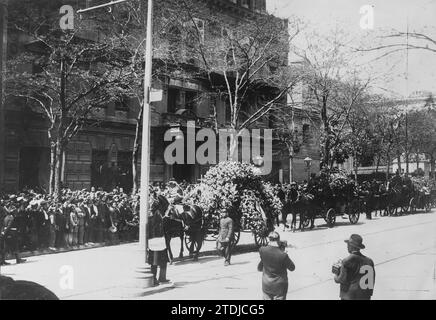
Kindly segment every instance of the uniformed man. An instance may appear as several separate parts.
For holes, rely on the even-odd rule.
[[[17,237],[17,228],[14,217],[17,213],[17,209],[12,206],[11,209],[6,210],[6,215],[3,221],[3,225],[0,231],[0,237],[4,242],[5,248],[4,253],[8,252],[8,251],[14,254],[16,259],[17,264],[25,262],[26,260],[20,258],[19,253]],[[3,253],[2,255],[2,265],[7,265],[10,264],[6,262]]]
[[[348,240],[345,240],[350,255],[341,262],[339,268],[333,267],[334,277],[335,282],[340,284],[340,298],[343,300],[370,300],[373,292],[375,281],[375,270],[373,261],[369,258],[361,254],[360,250],[365,248],[362,237],[357,234],[352,234]]]
[[[182,189],[173,178],[168,183],[167,187],[166,196],[167,200],[169,201],[170,205],[165,213],[165,216],[168,216],[171,209],[176,208],[177,212],[183,211],[183,207],[180,205],[183,199],[184,195],[184,193]]]
[[[217,240],[217,249],[221,252],[224,257],[224,265],[226,266],[230,265],[231,251],[233,246],[234,236],[234,225],[233,221],[229,216],[228,212],[224,209],[220,214],[220,225],[219,232]]]

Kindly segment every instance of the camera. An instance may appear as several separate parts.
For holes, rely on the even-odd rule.
[[[335,263],[332,266],[332,273],[338,275],[339,275],[342,263],[343,262],[339,261]]]

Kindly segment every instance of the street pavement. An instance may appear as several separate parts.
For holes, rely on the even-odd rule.
[[[210,299],[225,300],[248,299],[261,299],[261,273],[256,270],[259,257],[257,252],[246,253],[234,255],[230,266],[224,267],[222,258],[211,255],[201,256],[198,262],[187,260],[178,261],[168,267],[168,277],[173,284],[146,289],[142,287],[143,282],[140,270],[143,265],[144,257],[139,250],[139,245],[135,243],[123,245],[32,257],[25,264],[2,267],[1,273],[17,280],[25,280],[34,281],[47,287],[62,299],[114,299],[205,300]],[[345,240],[353,233],[358,233],[363,236],[366,247],[362,252],[374,260],[376,271],[376,281],[373,299],[436,299],[436,209],[430,213],[422,213],[398,217],[377,217],[372,220],[366,220],[363,214],[357,225],[353,225],[339,216],[335,228],[328,228],[320,218],[316,222],[317,227],[313,230],[301,232],[279,231],[283,240],[288,240],[288,253],[296,265],[296,271],[289,274],[290,284],[287,298],[291,300],[307,299],[334,300],[339,298],[339,286],[334,283],[331,268],[333,263],[347,255]],[[248,233],[242,233],[240,244],[253,243],[253,237]],[[211,241],[207,241],[203,250],[210,251],[215,244]],[[173,239],[174,253],[179,247],[179,239]]]

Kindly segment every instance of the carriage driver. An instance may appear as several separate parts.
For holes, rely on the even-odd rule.
[[[169,217],[168,216],[171,209],[174,208],[179,212],[183,212],[183,207],[181,204],[184,197],[184,193],[182,189],[175,180],[174,178],[171,178],[167,185],[167,200],[168,200],[170,204],[168,207],[167,211],[165,212],[165,216]]]

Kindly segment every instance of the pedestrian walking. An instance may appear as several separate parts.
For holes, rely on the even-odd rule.
[[[373,292],[375,281],[375,270],[373,261],[369,258],[361,254],[360,250],[365,248],[362,237],[357,234],[352,234],[349,239],[345,240],[347,244],[347,248],[350,255],[337,264],[333,266],[332,270],[335,274],[334,281],[340,284],[340,298],[343,300],[370,300]]]
[[[234,238],[234,226],[233,221],[228,215],[227,211],[222,211],[220,215],[220,225],[219,232],[217,240],[217,249],[221,252],[224,257],[224,265],[226,266],[230,265],[232,246]]]
[[[263,300],[286,300],[288,288],[288,280],[287,271],[295,271],[295,265],[288,255],[280,240],[280,235],[274,231],[269,234],[269,244],[259,249],[260,258],[261,260],[258,265],[258,271],[263,272],[262,279]]]
[[[156,286],[162,283],[166,283],[170,281],[166,278],[167,270],[167,265],[169,261],[165,238],[164,234],[163,223],[163,219],[159,211],[151,212],[150,213],[148,224],[148,250],[147,259],[152,271],[153,276],[153,285]],[[159,268],[159,278],[157,278],[158,266]]]

